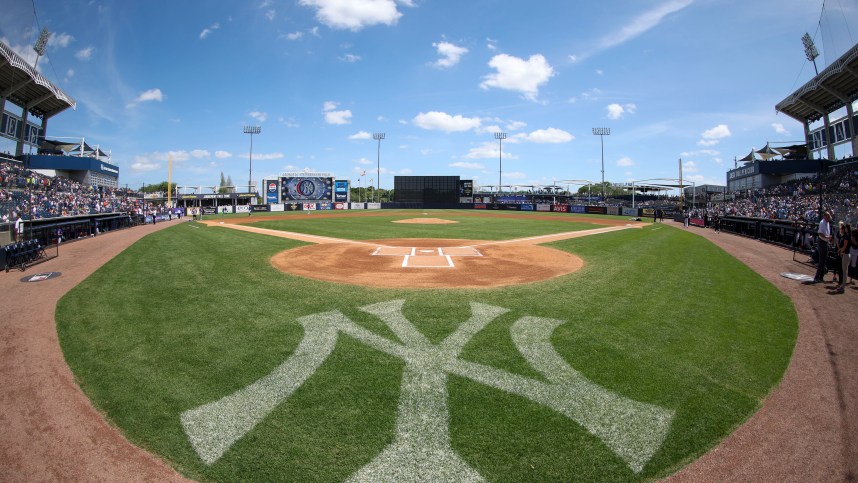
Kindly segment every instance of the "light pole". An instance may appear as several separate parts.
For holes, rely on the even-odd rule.
[[[499,142],[499,174],[498,193],[501,194],[502,176],[502,140],[507,138],[507,133],[503,132],[495,132],[494,136]]]
[[[249,177],[248,186],[249,194],[256,190],[253,190],[252,171],[252,144],[253,134],[261,134],[261,126],[244,126],[243,131],[246,134],[250,134],[250,141],[249,164]]]
[[[610,135],[610,128],[592,128],[593,134],[600,136],[601,146],[601,165],[602,185],[601,187],[602,199],[603,204],[605,200],[604,162],[604,146],[603,139],[605,135]]]
[[[377,173],[376,188],[376,192],[379,192],[378,198],[378,202],[382,201],[381,200],[380,191],[379,191],[380,187],[380,148],[381,140],[385,139],[385,133],[373,133],[373,139],[378,141],[377,162]]]

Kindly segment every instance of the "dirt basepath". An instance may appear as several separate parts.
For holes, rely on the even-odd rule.
[[[22,271],[0,272],[0,300],[4,313],[0,327],[0,454],[0,481],[179,481],[183,478],[157,458],[130,443],[97,412],[77,384],[59,347],[54,316],[57,300],[98,268],[145,235],[177,223],[172,221],[117,231],[63,245],[59,249],[59,257]],[[60,277],[36,283],[21,283],[20,278],[44,272],[62,272]]]
[[[63,358],[56,336],[54,310],[60,297],[111,258],[144,235],[172,224],[164,223],[120,231],[62,246],[60,257],[26,271],[26,275],[51,271],[63,272],[61,277],[38,283],[21,283],[22,272],[0,273],[0,297],[5,311],[0,324],[0,481],[66,480],[85,481],[177,481],[183,478],[153,456],[127,442],[116,429],[110,426],[81,392]],[[855,481],[858,476],[858,329],[858,285],[853,285],[842,295],[828,295],[831,284],[806,286],[778,275],[782,272],[813,274],[813,267],[792,260],[792,252],[753,240],[691,228],[741,260],[791,297],[799,314],[800,328],[795,352],[783,380],[756,415],[714,449],[670,479],[682,481]]]

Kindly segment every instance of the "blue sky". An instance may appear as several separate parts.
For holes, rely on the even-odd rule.
[[[214,186],[223,172],[237,184],[248,184],[250,137],[241,131],[244,125],[261,125],[262,133],[253,137],[253,178],[257,181],[284,171],[311,169],[354,181],[365,170],[362,186],[376,177],[377,145],[370,134],[385,132],[381,146],[382,188],[392,188],[394,175],[457,175],[481,185],[498,184],[498,145],[493,132],[507,132],[503,147],[503,184],[542,185],[565,179],[601,180],[600,141],[591,128],[611,128],[604,140],[605,181],[616,182],[678,176],[678,160],[682,158],[685,178],[699,183],[725,184],[725,172],[754,146],[803,140],[801,124],[775,110],[773,106],[813,77],[813,67],[805,58],[800,38],[806,31],[817,38],[820,70],[854,44],[843,25],[858,18],[855,0],[828,1],[821,29],[822,1],[645,0],[592,2],[533,0],[528,1],[370,0],[143,1],[3,0],[0,39],[29,59],[39,26],[55,32],[38,66],[42,73],[78,101],[76,107],[49,120],[48,137],[80,137],[111,152],[113,162],[121,167],[120,183],[134,186],[167,180],[168,157],[173,159],[173,181],[181,186]]]

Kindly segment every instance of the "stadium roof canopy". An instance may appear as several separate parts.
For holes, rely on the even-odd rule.
[[[819,120],[823,115],[833,112],[858,99],[858,43],[807,83],[776,105],[776,110],[802,122],[807,123]]]
[[[68,108],[76,108],[76,101],[40,74],[36,69],[4,43],[0,42],[0,94],[18,106],[26,107],[31,114],[40,118],[51,117]]]

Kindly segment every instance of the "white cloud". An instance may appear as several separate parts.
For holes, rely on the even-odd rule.
[[[498,143],[490,142],[491,141],[483,143],[477,147],[469,149],[469,153],[464,156],[465,159],[499,159],[500,153]],[[518,159],[518,156],[504,151],[503,154],[503,159]]]
[[[348,137],[349,140],[367,140],[372,139],[372,137],[370,133],[365,131],[360,131],[357,133],[353,134],[349,136]]]
[[[511,121],[507,123],[507,130],[511,131],[515,131],[523,128],[527,126],[527,123],[520,121]]]
[[[272,9],[265,12],[266,19],[267,17],[269,21],[273,21],[275,19],[276,15],[276,11]]]
[[[486,43],[487,41],[486,48],[489,50],[493,51],[497,50],[497,40],[489,38],[486,38]]]
[[[350,54],[346,54],[343,56],[339,57],[339,59],[345,62],[350,63],[354,63],[359,61],[363,58],[360,56],[348,53]]]
[[[267,119],[267,113],[258,111],[253,111],[248,113],[249,116],[253,118],[257,121],[261,123],[265,122]]]
[[[521,138],[528,141],[541,144],[552,143],[564,143],[572,141],[575,137],[571,134],[565,131],[559,129],[548,127],[550,128],[537,130],[530,133],[520,135]]]
[[[149,172],[157,170],[161,168],[161,164],[150,160],[144,156],[137,156],[131,166],[131,170],[135,172]]]
[[[453,67],[460,62],[462,56],[469,51],[467,48],[458,46],[446,41],[431,44],[436,48],[437,52],[441,58],[434,62],[433,66],[437,68],[442,69]]]
[[[203,29],[199,35],[199,39],[202,40],[206,39],[211,33],[216,30],[220,28],[220,27],[219,23],[215,23],[210,26]]]
[[[75,57],[81,60],[86,61],[91,59],[94,50],[95,49],[91,46],[80,50],[75,53]]]
[[[555,74],[554,70],[540,53],[533,55],[527,60],[504,54],[500,54],[493,57],[489,63],[490,67],[494,68],[497,72],[484,77],[484,81],[480,84],[481,88],[488,89],[493,87],[520,92],[529,100],[536,100],[540,86],[546,83]]]
[[[396,1],[391,0],[299,0],[300,5],[316,9],[316,19],[323,24],[334,29],[347,29],[356,32],[366,27],[378,24],[394,25],[402,15],[397,9]],[[405,2],[406,7],[412,5]]]
[[[225,159],[233,156],[232,155],[232,154],[226,151],[218,150],[217,149],[214,154],[216,158],[221,159]]]
[[[365,158],[362,158],[357,161],[357,163],[363,165],[372,165],[376,163],[372,161]]]
[[[683,169],[683,173],[690,173],[697,172],[699,171],[694,161],[687,161],[682,164]]]
[[[68,34],[64,33],[54,33],[49,39],[47,45],[53,47],[60,47],[64,48],[68,46],[74,39],[74,37]]]
[[[479,163],[467,162],[455,162],[447,165],[450,167],[465,169],[477,169],[481,170],[485,168],[485,166]]]
[[[527,174],[520,172],[504,172],[503,174],[503,178],[506,179],[523,179],[527,178]]]
[[[211,153],[209,152],[210,151],[197,149],[198,150],[192,150],[190,153],[191,156],[198,159],[207,158],[211,157]]]
[[[303,32],[297,31],[296,32],[288,33],[285,37],[289,40],[298,40],[304,36]]]
[[[710,156],[716,156],[720,154],[720,152],[715,150],[707,149],[695,151],[687,151],[680,153],[680,156],[685,157]]]
[[[281,159],[286,156],[281,152],[276,152],[274,153],[253,153],[253,159],[262,161],[263,160],[272,160]],[[242,157],[247,158],[251,155],[249,154],[243,154]]]
[[[133,108],[138,104],[144,102],[149,102],[153,101],[162,102],[165,96],[162,93],[159,88],[154,88],[143,92],[136,97],[133,101],[129,102],[126,106],[126,108]]]
[[[323,112],[325,116],[325,121],[330,124],[339,125],[349,124],[353,113],[349,110],[336,110],[338,103],[331,101],[326,101],[323,105]]]
[[[608,118],[614,120],[621,119],[626,114],[634,114],[636,111],[636,104],[628,104],[622,105],[614,103],[607,106],[606,108],[608,112]]]
[[[415,125],[423,129],[430,130],[438,130],[446,132],[461,132],[479,128],[482,121],[477,117],[469,118],[458,115],[452,116],[444,112],[430,111],[432,112],[418,114],[412,121]]]
[[[581,61],[604,50],[620,45],[658,26],[668,15],[680,11],[693,3],[693,0],[668,0],[645,12],[635,17],[627,24],[622,26],[601,39],[593,49],[588,52],[568,56],[574,62]]]
[[[622,167],[630,167],[635,165],[634,161],[629,157],[625,156],[620,158],[616,161],[616,165]]]
[[[783,125],[784,124],[778,123],[772,123],[772,126],[776,133],[783,135],[790,135],[789,131],[787,131]]]
[[[702,139],[697,143],[702,146],[712,146],[719,143],[721,139],[731,136],[731,133],[727,125],[723,124],[718,125],[705,131],[701,135]]]

